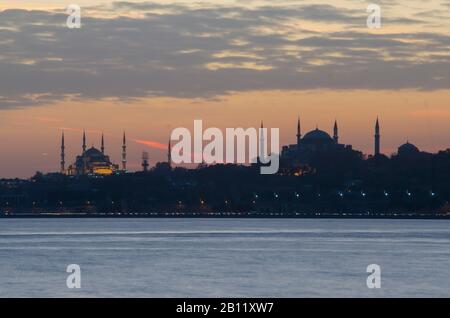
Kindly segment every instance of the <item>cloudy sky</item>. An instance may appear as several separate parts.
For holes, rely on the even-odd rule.
[[[288,0],[140,1],[72,0],[82,7],[82,29],[67,29],[66,2],[57,0],[39,1],[15,0],[0,2],[0,146],[2,150],[0,177],[29,176],[37,170],[48,171],[58,170],[60,130],[66,129],[67,162],[71,162],[80,149],[81,130],[87,129],[89,142],[98,146],[101,130],[107,137],[107,150],[114,160],[120,161],[120,134],[126,129],[129,139],[129,159],[131,169],[139,169],[140,153],[147,149],[153,162],[165,158],[165,147],[171,130],[176,127],[192,127],[192,119],[203,119],[206,126],[224,127],[256,127],[261,119],[270,127],[281,127],[282,143],[294,142],[296,117],[301,115],[303,132],[317,126],[330,132],[334,119],[338,120],[342,141],[368,153],[372,151],[374,119],[379,115],[382,123],[383,152],[389,154],[408,139],[424,150],[433,151],[450,147],[450,0],[412,0],[372,1],[382,8],[382,25],[381,29],[369,29],[366,24],[368,1],[359,0],[311,1]]]

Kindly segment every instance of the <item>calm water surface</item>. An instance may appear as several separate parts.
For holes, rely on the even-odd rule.
[[[450,297],[450,222],[441,220],[323,220],[283,219],[1,219],[0,224],[0,297],[217,297]],[[366,267],[370,264],[379,264],[382,271],[382,289],[369,290],[366,285]],[[67,264],[78,264],[81,268],[81,289],[73,290],[66,288]]]

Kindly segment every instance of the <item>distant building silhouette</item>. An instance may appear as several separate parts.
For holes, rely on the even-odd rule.
[[[168,147],[168,151],[167,156],[168,160],[167,163],[170,169],[171,167],[172,162],[171,151],[171,141],[169,138]]]
[[[65,169],[65,152],[64,133],[63,131],[61,143],[61,173],[71,175],[84,175],[88,174],[109,175],[119,171],[119,165],[111,163],[109,156],[105,155],[105,143],[103,133],[101,140],[101,150],[99,150],[93,146],[87,150],[86,143],[86,135],[84,131],[83,133],[82,154],[76,157],[75,162],[67,168],[67,172]],[[126,148],[123,148],[124,154],[126,159]],[[124,143],[125,145],[125,138]]]
[[[398,156],[402,156],[403,157],[408,156],[412,156],[416,155],[420,153],[420,151],[416,146],[412,144],[407,141],[407,142],[399,147],[397,152]]]
[[[171,147],[171,142],[169,138],[167,153],[167,161],[165,162],[157,162],[155,165],[154,170],[160,172],[164,173],[168,173],[172,170],[172,166]]]
[[[336,120],[333,129],[333,138],[326,132],[316,127],[316,129],[308,132],[302,137],[300,119],[299,117],[297,124],[297,143],[291,145],[283,146],[280,159],[285,168],[291,168],[298,167],[309,164],[315,158],[319,155],[324,155],[338,152],[341,153],[351,153],[355,152],[350,145],[339,144],[338,125]]]
[[[420,151],[420,149],[416,146],[408,141],[406,143],[398,147],[396,158],[402,160],[414,160],[428,157],[432,154],[426,152]]]
[[[381,139],[380,133],[380,129],[379,120],[377,117],[375,128],[375,134],[374,138],[375,143],[374,148],[374,156],[378,156],[381,154],[380,149],[380,137]]]
[[[337,122],[335,119],[334,129],[334,133],[333,138],[336,144],[338,144],[339,137],[338,136],[338,129]]]
[[[104,141],[104,135],[102,132],[101,143],[101,151],[103,155],[104,153],[105,148]]]
[[[318,160],[322,166],[328,162],[339,165],[343,163],[350,165],[364,159],[362,152],[353,149],[352,145],[340,143],[338,121],[334,120],[333,131],[333,136],[317,127],[303,135],[301,131],[301,123],[300,116],[298,116],[296,134],[296,144],[282,146],[280,157],[280,174],[289,174],[302,175],[306,173],[313,173],[317,171],[313,166],[317,166]],[[112,163],[109,156],[105,154],[105,141],[104,134],[101,135],[101,146],[99,150],[93,146],[87,150],[86,143],[86,134],[83,130],[82,145],[82,153],[76,157],[76,161],[66,169],[65,146],[65,138],[64,131],[62,131],[61,140],[60,173],[70,175],[86,175],[90,174],[107,175],[127,171],[127,150],[126,135],[123,131],[121,161],[121,168],[116,164]],[[398,159],[407,159],[422,158],[431,154],[421,151],[409,141],[399,147],[397,154],[392,156]],[[367,157],[378,162],[390,159],[381,153],[381,131],[379,118],[377,117],[374,130],[374,154]],[[155,163],[155,169],[161,171],[172,171],[171,142],[169,138],[167,153],[167,161]],[[257,160],[258,165],[265,163],[261,157],[266,151],[266,142],[264,134],[259,135],[259,150]],[[143,152],[141,165],[144,172],[149,170],[148,152]],[[263,121],[261,121],[260,130],[264,129]]]
[[[64,131],[62,131],[61,146],[61,161],[60,165],[61,165],[60,171],[63,175],[64,174],[66,173],[65,166],[65,144],[64,135]]]
[[[141,164],[143,168],[144,173],[145,172],[148,172],[149,162],[149,156],[148,152],[144,151],[142,154],[142,164]]]

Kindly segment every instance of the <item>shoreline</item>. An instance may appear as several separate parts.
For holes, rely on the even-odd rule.
[[[158,219],[245,219],[371,219],[375,220],[384,219],[403,220],[450,220],[450,215],[426,215],[422,214],[416,215],[398,215],[393,214],[385,215],[340,215],[320,214],[316,215],[306,214],[283,214],[279,213],[267,214],[255,214],[221,213],[208,214],[200,213],[187,214],[173,213],[130,213],[117,215],[105,214],[44,214],[36,215],[26,214],[0,215],[0,219],[85,219],[137,219],[141,218]]]

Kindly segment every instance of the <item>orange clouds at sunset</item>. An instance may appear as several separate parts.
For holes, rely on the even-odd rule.
[[[398,146],[409,139],[422,150],[433,152],[450,147],[450,52],[450,17],[448,1],[393,1],[388,5],[382,5],[382,28],[367,29],[367,2],[346,0],[332,1],[239,1],[235,0],[205,1],[178,0],[168,1],[78,1],[83,13],[83,27],[70,31],[66,26],[65,3],[57,0],[43,1],[14,0],[0,2],[0,145],[2,152],[1,177],[29,177],[37,170],[49,172],[58,170],[61,129],[66,133],[66,159],[70,164],[80,152],[82,131],[86,131],[89,145],[99,145],[102,132],[106,140],[106,151],[114,162],[121,162],[121,133],[126,132],[128,140],[128,168],[139,171],[142,151],[149,151],[151,165],[160,160],[166,160],[167,145],[172,129],[179,127],[192,128],[194,119],[202,119],[205,127],[257,127],[262,119],[267,127],[280,127],[281,145],[295,141],[296,120],[300,115],[303,134],[317,126],[330,133],[335,119],[339,122],[340,140],[369,155],[373,152],[373,128],[376,117],[380,117],[383,153],[395,153]]]
[[[154,141],[145,140],[133,139],[131,140],[139,144],[141,144],[147,146],[151,148],[162,150],[167,150],[168,148],[168,146]]]
[[[16,175],[31,176],[36,170],[51,171],[58,165],[61,128],[65,130],[66,140],[66,155],[69,161],[80,153],[82,132],[86,130],[88,145],[100,145],[101,132],[105,134],[106,150],[115,162],[120,161],[122,131],[126,130],[128,141],[128,158],[130,169],[140,169],[141,154],[144,150],[150,152],[151,164],[167,159],[167,143],[173,128],[180,127],[193,128],[194,119],[204,119],[204,128],[217,127],[223,129],[230,127],[258,127],[262,119],[267,127],[280,127],[281,145],[295,141],[297,115],[301,117],[303,134],[317,126],[331,133],[334,120],[338,121],[341,141],[369,154],[373,152],[373,128],[376,117],[380,116],[382,140],[382,151],[387,154],[395,152],[397,147],[408,139],[425,151],[435,151],[447,148],[450,131],[446,109],[450,91],[421,92],[415,91],[350,91],[346,92],[324,91],[301,92],[297,91],[271,91],[264,92],[237,93],[212,101],[205,100],[194,102],[183,99],[161,98],[137,101],[131,104],[102,102],[82,104],[70,103],[19,109],[12,111],[3,111],[0,120],[0,135],[9,137],[0,138],[0,146],[4,151],[0,174],[12,177]],[[43,115],[58,120],[42,120]]]

